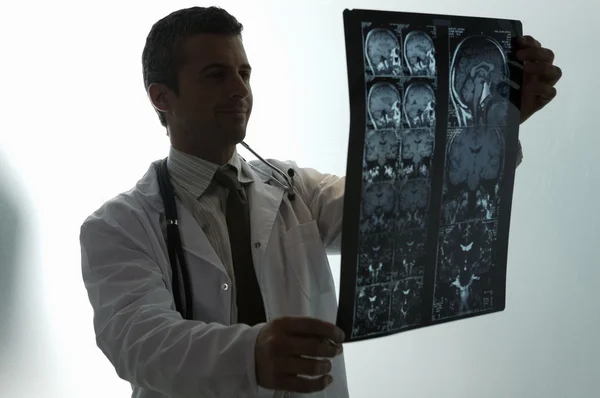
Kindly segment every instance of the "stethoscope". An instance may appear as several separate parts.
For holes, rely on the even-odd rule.
[[[167,246],[170,264],[172,269],[173,293],[176,309],[184,319],[192,320],[193,316],[192,292],[190,282],[189,272],[183,250],[178,224],[178,217],[174,190],[170,180],[167,164],[167,157],[155,165],[157,173],[160,192],[165,210],[167,234]],[[258,173],[263,175],[283,189],[287,194],[290,201],[295,201],[294,182],[294,168],[288,169],[287,174],[260,156],[244,142],[240,144],[249,151],[261,162],[277,173],[284,179],[285,183],[254,165],[246,163]]]

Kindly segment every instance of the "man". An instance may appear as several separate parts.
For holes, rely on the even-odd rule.
[[[132,384],[134,397],[348,397],[342,350],[343,334],[334,325],[337,309],[335,289],[325,250],[339,250],[341,232],[344,179],[273,159],[272,164],[290,174],[287,180],[269,168],[247,163],[236,154],[236,145],[244,139],[252,107],[251,70],[241,39],[242,24],[222,9],[196,7],[175,12],[153,25],[143,52],[143,73],[146,89],[172,144],[166,167],[177,198],[178,223],[190,286],[186,303],[192,309],[179,312],[166,242],[165,204],[160,195],[156,161],[134,189],[108,201],[82,224],[81,235],[83,277],[94,312],[94,324],[98,346],[114,366],[119,376]],[[521,40],[518,55],[525,63],[526,82],[522,102],[522,122],[557,95],[553,87],[560,77],[560,69],[552,65],[553,53],[528,36]]]

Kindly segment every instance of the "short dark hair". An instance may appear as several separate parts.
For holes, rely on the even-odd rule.
[[[177,94],[179,93],[177,74],[182,61],[179,55],[179,47],[183,40],[195,34],[212,34],[235,35],[241,36],[243,25],[233,16],[223,9],[216,7],[192,7],[173,12],[155,23],[148,34],[142,55],[143,77],[146,92],[151,83],[162,83]],[[157,111],[161,124],[167,128],[166,119],[162,113]]]

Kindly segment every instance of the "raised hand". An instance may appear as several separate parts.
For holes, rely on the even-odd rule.
[[[296,317],[283,317],[267,323],[259,333],[257,338],[255,352],[257,382],[261,387],[272,390],[308,393],[324,390],[333,380],[329,374],[332,368],[330,359],[341,354],[345,334],[335,325],[314,318]],[[309,378],[298,376],[311,376]]]

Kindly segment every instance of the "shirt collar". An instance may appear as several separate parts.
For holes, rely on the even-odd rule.
[[[233,155],[229,160],[226,165],[220,166],[200,158],[184,153],[172,147],[171,146],[167,162],[168,168],[171,178],[197,198],[201,197],[209,186],[217,170],[222,167],[233,167],[236,171],[239,180],[241,184],[247,184],[253,181],[251,177],[246,175],[241,165],[242,160],[235,149]]]

